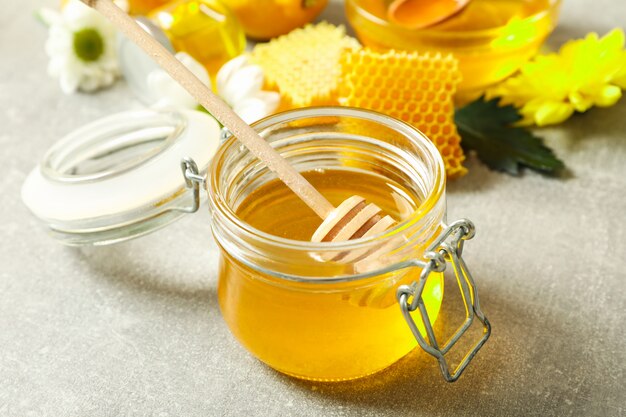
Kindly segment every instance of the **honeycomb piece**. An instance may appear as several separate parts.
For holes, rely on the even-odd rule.
[[[392,51],[380,53],[365,49],[346,51],[342,56],[341,61],[343,78],[339,90],[339,101],[341,105],[357,107],[374,110],[402,120],[414,126],[422,132],[436,145],[444,160],[448,178],[460,177],[466,173],[466,168],[462,164],[465,158],[454,122],[453,96],[461,77],[456,61],[451,55],[425,54]]]
[[[341,72],[340,58],[344,50],[361,47],[357,40],[346,35],[344,26],[335,26],[326,22],[322,22],[315,25],[310,24],[264,44],[257,44],[252,52],[252,60],[263,68],[266,81],[266,88],[277,90],[286,104],[280,109],[302,107],[316,105],[328,105],[337,104],[337,93]]]

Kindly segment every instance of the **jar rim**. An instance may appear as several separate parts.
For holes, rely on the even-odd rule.
[[[417,142],[426,149],[434,164],[434,186],[430,189],[421,203],[410,216],[390,229],[373,236],[338,242],[316,242],[297,240],[285,238],[262,231],[243,221],[227,203],[218,183],[220,175],[218,168],[219,162],[231,148],[240,145],[236,137],[232,136],[222,144],[216,153],[207,174],[209,178],[206,184],[209,197],[211,204],[222,212],[228,221],[241,231],[274,246],[292,249],[319,250],[350,250],[357,249],[377,241],[392,237],[401,231],[418,223],[437,204],[444,192],[446,179],[444,162],[439,152],[433,143],[420,131],[414,127],[398,119],[370,110],[344,106],[320,106],[294,109],[278,113],[259,120],[251,125],[255,130],[260,131],[276,124],[294,121],[305,118],[324,117],[349,117],[372,121],[382,124],[401,133],[412,141]]]

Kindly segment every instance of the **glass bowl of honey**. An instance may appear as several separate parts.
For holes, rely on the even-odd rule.
[[[220,264],[218,274],[218,299],[223,317],[235,337],[255,356],[278,371],[300,378],[316,380],[348,380],[372,374],[391,365],[429,338],[442,303],[444,287],[442,271],[432,259],[438,257],[439,237],[455,234],[446,229],[445,174],[443,162],[436,148],[421,132],[398,120],[367,110],[338,107],[294,109],[256,122],[254,128],[318,190],[335,205],[356,194],[377,205],[397,220],[396,226],[378,235],[342,242],[311,243],[310,238],[320,223],[319,217],[232,136],[219,148],[208,171],[206,183],[214,237],[220,249]],[[378,250],[375,261],[362,262],[363,255]],[[473,288],[467,301],[478,300]],[[430,257],[430,262],[416,261]]]
[[[462,101],[464,97],[470,98],[479,94],[487,87],[511,75],[536,53],[543,42],[556,26],[561,0],[472,0],[462,11],[439,23],[424,29],[412,29],[393,23],[388,19],[387,4],[386,0],[346,0],[345,4],[347,17],[357,36],[364,45],[377,50],[395,49],[413,51],[451,53],[458,59],[463,78],[459,86],[459,96]]]

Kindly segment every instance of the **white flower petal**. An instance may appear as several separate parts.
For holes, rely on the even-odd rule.
[[[249,124],[259,120],[271,114],[268,104],[262,99],[255,97],[247,98],[237,103],[233,108],[233,109],[245,122]]]
[[[100,80],[96,77],[88,76],[84,76],[81,78],[80,85],[80,90],[87,92],[92,92],[96,90],[100,85]]]
[[[82,28],[94,26],[95,22],[97,19],[93,12],[98,13],[97,11],[93,10],[88,6],[77,0],[70,0],[64,7],[62,11],[62,16],[65,23],[71,30],[78,30]]]
[[[262,69],[256,65],[251,65],[242,68],[233,74],[222,93],[222,96],[229,104],[234,105],[244,98],[253,95],[262,89],[264,78]]]
[[[160,69],[154,69],[148,76],[147,80],[148,88],[153,91],[155,96],[160,97],[160,100],[165,100],[170,103],[173,107],[188,108],[194,108],[196,103],[192,96],[179,85],[166,73]]]
[[[270,91],[260,91],[252,97],[257,98],[265,102],[268,112],[268,114],[274,113],[280,104],[280,94],[276,92]]]
[[[194,98],[181,86],[174,80],[163,70],[159,68],[154,70],[148,74],[147,80],[148,88],[153,91],[155,96],[160,97],[159,102],[165,103],[170,107],[187,108],[192,109],[196,108],[197,104]],[[205,68],[190,56],[184,53],[179,53],[175,56],[197,76],[200,80],[208,86],[210,86],[210,78]]]
[[[55,78],[60,76],[63,72],[67,66],[66,59],[65,57],[54,57],[49,60],[47,70],[49,75]]]
[[[77,91],[81,80],[79,75],[75,73],[70,71],[66,71],[61,74],[59,79],[61,88],[64,93],[69,95]]]
[[[51,26],[57,24],[61,24],[62,20],[62,17],[60,13],[53,9],[44,7],[37,11],[37,16],[42,22],[48,26]]]
[[[65,6],[60,14],[42,12],[42,18],[53,22],[49,29],[48,38],[45,45],[45,50],[50,59],[47,72],[52,76],[59,79],[61,89],[68,94],[77,90],[92,91],[111,85],[119,74],[119,67],[116,52],[116,31],[113,25],[97,12],[77,0],[70,0]],[[95,30],[100,34],[104,43],[103,53],[94,61],[86,62],[77,57],[73,45],[75,31],[82,30],[88,28]]]
[[[249,61],[249,57],[244,54],[236,57],[230,60],[223,65],[218,72],[216,78],[216,85],[218,93],[222,95],[225,90],[227,85],[235,72],[239,70],[243,67],[247,65]]]

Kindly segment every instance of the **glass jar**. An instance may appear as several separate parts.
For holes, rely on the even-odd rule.
[[[128,0],[129,8],[129,13],[133,15],[145,15],[150,12],[150,11],[167,3],[170,0]]]
[[[504,79],[514,73],[529,59],[536,54],[543,42],[556,26],[562,0],[475,0],[463,11],[454,17],[441,23],[425,29],[411,29],[394,24],[388,20],[386,3],[381,0],[346,0],[345,5],[347,19],[363,45],[378,50],[386,50],[391,49],[424,52],[452,53],[459,60],[459,68],[463,76],[456,99],[463,102],[475,99],[488,87]]]
[[[247,36],[256,40],[267,40],[285,34],[314,20],[326,6],[329,0],[223,0],[230,8],[242,24]]]
[[[414,349],[417,343],[441,353],[442,370],[449,380],[454,380],[463,369],[450,373],[432,332],[443,298],[443,271],[446,259],[452,259],[442,247],[450,236],[458,247],[472,232],[469,222],[453,229],[445,227],[445,174],[442,159],[433,144],[420,132],[400,121],[374,112],[348,108],[306,108],[278,114],[257,122],[254,128],[300,171],[346,170],[381,176],[390,182],[403,184],[413,199],[422,204],[404,220],[381,235],[337,243],[297,241],[268,234],[252,227],[237,216],[238,207],[251,192],[276,177],[233,137],[220,147],[209,170],[207,185],[214,237],[221,251],[218,286],[218,297],[223,317],[237,339],[259,359],[279,371],[300,378],[319,380],[345,380],[365,376],[386,368]],[[356,255],[377,250],[377,262],[359,262]],[[478,303],[470,277],[461,279],[472,286],[465,292],[469,304]],[[484,340],[475,346],[474,354],[489,336],[488,323],[480,313],[485,329]]]
[[[239,21],[227,6],[221,0],[173,0],[156,9],[152,10],[148,16],[164,31],[176,51],[185,52],[204,65],[213,80],[223,64],[244,52],[246,44],[245,34]]]
[[[236,215],[248,198],[274,179],[274,175],[233,138],[226,139],[217,122],[206,113],[194,111],[166,112],[150,110],[120,113],[93,122],[73,132],[56,143],[27,177],[22,188],[22,200],[57,240],[68,245],[110,245],[156,231],[202,206],[201,183],[206,185],[214,235],[220,249],[218,299],[226,323],[244,346],[260,359],[280,371],[302,378],[324,380],[344,380],[363,376],[386,368],[418,345],[438,360],[445,380],[455,381],[490,335],[490,324],[481,312],[474,282],[461,256],[464,241],[473,236],[473,225],[464,219],[445,226],[445,182],[443,162],[435,147],[423,134],[401,121],[371,111],[340,107],[300,109],[275,115],[255,123],[254,128],[303,174],[315,173],[324,178],[331,172],[342,170],[352,176],[351,184],[340,183],[348,193],[364,193],[370,184],[395,187],[391,197],[420,203],[405,205],[396,227],[376,236],[335,243],[313,243],[307,240],[290,240],[259,231]],[[443,273],[449,263],[453,268],[466,310],[465,322],[445,344],[439,345],[432,326],[438,315],[443,297]],[[449,367],[445,355],[477,318],[485,333],[454,370]],[[269,200],[269,204],[276,204],[277,218],[284,219],[284,201]],[[372,182],[354,183],[354,176],[378,179]],[[376,202],[388,215],[393,213],[387,208],[382,200]],[[335,205],[339,195],[325,195]],[[257,213],[269,218],[262,205]]]

